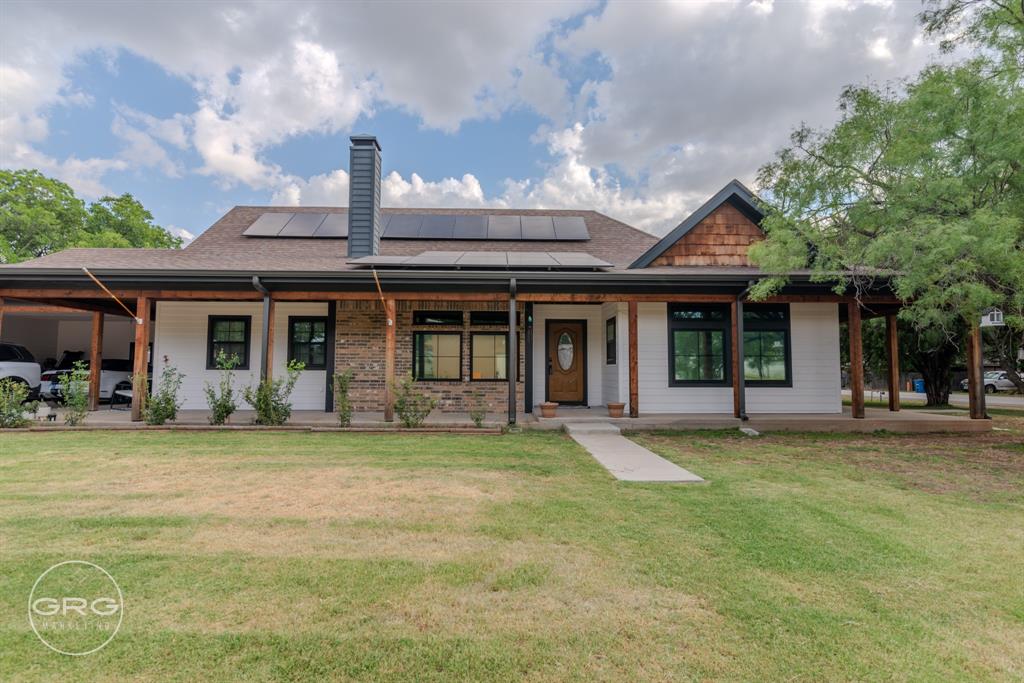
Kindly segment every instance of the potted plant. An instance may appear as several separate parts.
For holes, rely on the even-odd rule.
[[[625,403],[621,402],[609,402],[607,405],[608,414],[610,418],[619,418],[623,417]]]
[[[556,402],[545,401],[540,404],[541,411],[542,417],[547,418],[551,418],[555,417],[556,410],[559,404]]]

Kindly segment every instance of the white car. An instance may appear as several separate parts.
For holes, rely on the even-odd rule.
[[[985,373],[984,378],[984,382],[985,392],[990,394],[999,391],[1015,391],[1016,387],[1008,377],[1008,373],[1004,371],[990,371]],[[968,391],[968,380],[966,379],[961,382],[961,390]]]
[[[85,356],[84,352],[72,351],[65,351],[57,367],[42,373],[41,382],[41,394],[44,399],[61,401],[60,378],[73,370],[74,363],[79,360],[84,360],[88,367],[89,361]],[[123,359],[108,359],[104,358],[101,362],[101,370],[99,394],[99,399],[110,399],[116,386],[121,382],[130,381],[132,367],[130,361]]]
[[[39,395],[41,380],[41,368],[30,352],[21,345],[10,343],[0,342],[0,379],[10,378],[17,382],[25,384],[29,390],[28,400],[36,399]]]

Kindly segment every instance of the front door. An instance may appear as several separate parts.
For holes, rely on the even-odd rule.
[[[563,321],[549,320],[546,325],[547,331],[547,400],[563,404],[584,403],[586,396],[585,378],[586,374],[585,341],[585,321]]]

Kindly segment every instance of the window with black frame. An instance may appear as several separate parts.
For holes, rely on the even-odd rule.
[[[615,365],[617,361],[616,354],[616,320],[614,317],[607,319],[605,327],[606,361],[606,365]]]
[[[221,351],[228,358],[235,354],[240,359],[236,369],[244,370],[249,369],[251,316],[208,316],[208,346],[207,369],[216,369],[216,360]]]
[[[792,386],[792,371],[790,333],[790,312],[788,304],[745,304],[743,319],[744,330],[743,339],[744,367],[745,383],[754,386]]]
[[[725,306],[675,304],[669,306],[668,315],[669,337],[669,385],[674,386],[724,386],[730,382],[729,346],[730,322],[729,308]]]
[[[457,381],[461,379],[461,350],[462,338],[461,333],[446,333],[418,332],[413,333],[413,375],[416,380],[442,380]]]
[[[327,322],[325,317],[289,317],[288,326],[288,360],[302,362],[306,370],[321,370],[326,368],[327,341],[326,336],[326,330]]]
[[[508,361],[507,346],[508,337],[506,333],[473,332],[471,336],[471,363],[470,376],[471,380],[478,381],[494,380],[503,381],[507,380],[507,365]]]

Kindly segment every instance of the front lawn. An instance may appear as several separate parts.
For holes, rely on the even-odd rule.
[[[636,435],[638,441],[710,480],[706,485],[627,484],[615,481],[581,449],[559,432],[488,436],[273,433],[69,433],[0,435],[0,679],[211,680],[247,679],[500,680],[1021,680],[1024,668],[1024,419],[999,423],[1016,431],[954,436],[777,435],[753,439],[726,432]],[[45,649],[28,627],[26,605],[34,580],[47,567],[66,559],[90,560],[110,571],[125,593],[125,623],[110,645],[94,654],[68,658]]]

